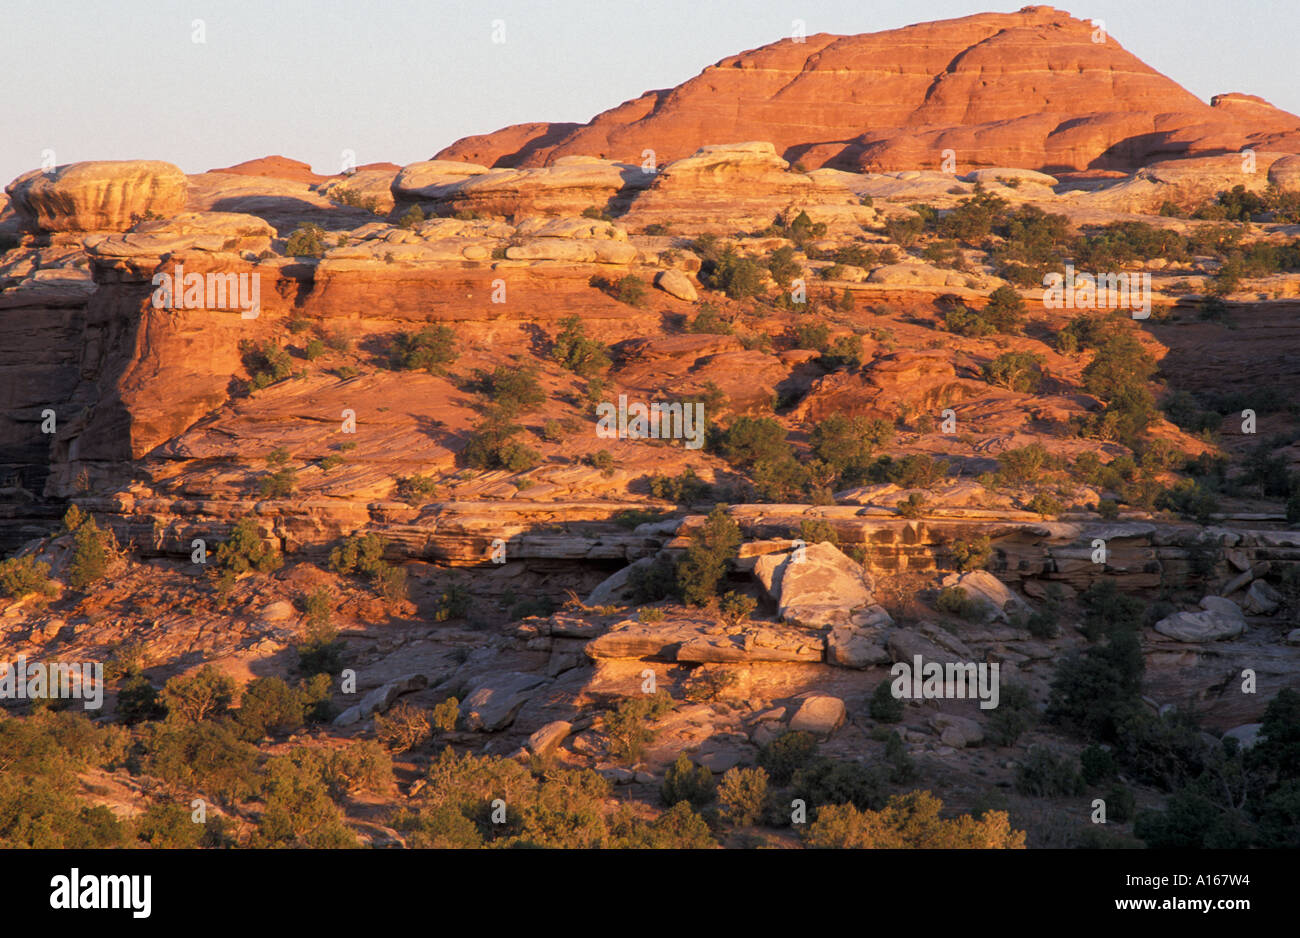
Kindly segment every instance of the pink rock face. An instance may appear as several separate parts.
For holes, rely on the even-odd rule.
[[[693,154],[700,146],[738,140],[770,140],[783,157],[806,165],[875,171],[941,167],[944,149],[952,149],[958,166],[1014,166],[1046,170],[1134,169],[1153,158],[1262,145],[1281,150],[1300,148],[1300,119],[1249,95],[1221,95],[1210,106],[1124,50],[1112,36],[1099,34],[1093,24],[1049,7],[1030,7],[1013,14],[983,14],[855,36],[814,35],[801,42],[784,40],[722,60],[675,89],[653,91],[596,116],[588,125],[526,124],[460,140],[437,157],[501,167],[541,166],[567,155],[587,155],[641,163],[648,148],[660,164]]]
[[[47,232],[78,231],[124,231],[143,218],[171,216],[181,210],[186,201],[187,179],[179,168],[163,161],[97,161],[68,164],[48,173],[36,170],[20,176],[6,187],[16,210],[28,225]]]

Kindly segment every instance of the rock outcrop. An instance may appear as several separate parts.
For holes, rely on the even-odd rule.
[[[1207,104],[1136,58],[1095,25],[1044,5],[1005,14],[988,13],[854,36],[812,35],[801,41],[783,40],[724,59],[676,88],[652,91],[596,116],[587,125],[528,124],[463,139],[440,151],[438,158],[502,167],[536,167],[577,155],[641,162],[649,149],[661,166],[723,140],[770,139],[784,158],[806,165],[878,171],[940,167],[947,150],[961,168],[1011,166],[1049,171],[1107,168],[1129,171],[1163,157],[1257,149],[1300,150],[1300,119],[1250,95],[1224,94]]]
[[[51,172],[36,170],[21,175],[6,187],[16,209],[30,227],[45,232],[98,231],[124,231],[142,219],[167,217],[181,210],[186,201],[187,179],[180,169],[169,163],[151,160],[79,162],[58,167]]]

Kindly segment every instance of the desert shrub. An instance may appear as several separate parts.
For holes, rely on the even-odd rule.
[[[406,701],[401,701],[385,714],[376,714],[374,720],[377,738],[387,751],[399,753],[408,751],[420,745],[429,739],[432,734],[429,712]]]
[[[1024,762],[1017,766],[1015,785],[1017,792],[1023,795],[1037,797],[1063,797],[1083,794],[1083,781],[1072,760],[1065,756],[1059,756],[1044,746],[1032,746]]]
[[[253,390],[259,390],[293,376],[292,360],[286,350],[273,341],[268,340],[260,348],[246,341],[241,344],[243,362],[250,375],[249,387]]]
[[[893,242],[903,248],[911,247],[927,226],[925,220],[919,213],[905,216],[893,216],[886,219],[884,224],[886,236]]]
[[[437,496],[437,484],[432,477],[420,474],[399,478],[395,491],[398,497],[412,506],[423,505]]]
[[[548,597],[544,596],[522,600],[510,606],[507,614],[509,621],[515,621],[528,617],[543,617],[551,615],[555,610],[555,603]]]
[[[852,805],[829,806],[820,810],[816,819],[804,832],[804,845],[815,848],[886,849],[1024,849],[1026,833],[1011,829],[1006,811],[988,811],[979,821],[965,814],[953,819],[941,819],[942,802],[926,791],[915,791],[905,795],[893,796],[883,810],[862,812]]]
[[[1015,351],[1003,353],[983,365],[983,377],[989,384],[1020,393],[1035,393],[1041,384],[1042,376],[1043,357],[1035,353]]]
[[[1109,637],[1078,652],[1068,652],[1058,665],[1052,682],[1047,714],[1049,720],[1086,739],[1106,742],[1116,740],[1125,721],[1140,707],[1140,691],[1144,662],[1137,633],[1134,629],[1119,628],[1111,631]]]
[[[244,689],[236,716],[236,722],[244,739],[254,742],[268,736],[286,735],[301,728],[305,721],[304,701],[301,694],[278,677],[255,678]]]
[[[1097,785],[1113,778],[1117,771],[1114,759],[1110,751],[1095,744],[1091,744],[1082,751],[1080,756],[1081,772],[1084,782],[1089,785]]]
[[[298,227],[287,240],[286,247],[287,256],[300,257],[322,257],[325,250],[325,232],[320,226],[310,223],[300,223]]]
[[[58,594],[58,586],[48,578],[50,566],[47,562],[37,562],[32,555],[13,557],[0,561],[0,588],[6,596],[19,599],[29,595],[34,595],[44,598],[52,598]]]
[[[498,365],[491,373],[480,373],[480,385],[496,409],[506,416],[511,417],[534,410],[548,399],[533,369]]]
[[[992,551],[989,538],[985,535],[978,535],[970,541],[958,539],[953,542],[951,549],[957,571],[964,572],[984,568],[990,559]]]
[[[330,592],[324,587],[318,587],[305,597],[304,601],[306,614],[302,639],[296,647],[298,658],[298,670],[305,675],[336,674],[343,668],[341,657],[343,644],[330,620]]]
[[[1025,621],[1025,627],[1034,638],[1047,639],[1055,638],[1059,633],[1059,620],[1061,600],[1059,590],[1052,586],[1042,608],[1031,613]]]
[[[649,483],[652,495],[682,505],[691,505],[704,500],[711,490],[711,486],[698,477],[693,468],[689,467],[676,477],[657,474],[651,476]]]
[[[203,826],[193,822],[190,810],[184,805],[175,802],[151,803],[135,820],[136,838],[154,848],[163,849],[192,849],[198,847],[205,831]]]
[[[792,780],[795,796],[803,799],[810,805],[821,806],[851,803],[863,811],[881,807],[886,803],[889,772],[884,766],[868,767],[858,762],[822,757],[817,757],[795,772]]]
[[[897,509],[902,517],[912,519],[920,518],[924,515],[927,501],[924,496],[919,493],[913,492],[898,504]]]
[[[205,665],[196,672],[187,676],[178,675],[169,679],[165,684],[160,696],[169,720],[184,723],[192,723],[220,716],[228,712],[236,691],[235,681],[211,665]]]
[[[949,332],[971,338],[979,338],[993,334],[997,330],[982,315],[959,302],[953,305],[944,312],[944,326]]]
[[[614,846],[633,849],[702,849],[718,847],[706,821],[685,802],[679,802],[650,823],[628,818],[622,819],[616,823],[612,832]]]
[[[802,268],[795,258],[795,248],[788,246],[784,246],[775,250],[769,258],[767,264],[768,270],[774,282],[783,289],[787,288],[794,279],[802,274]]]
[[[816,754],[818,744],[816,737],[809,733],[801,731],[787,731],[761,748],[757,758],[758,765],[766,771],[772,783],[782,787],[791,784],[796,772],[810,764]]]
[[[992,745],[1006,747],[1013,746],[1022,734],[1032,726],[1037,718],[1037,712],[1027,687],[1017,683],[1006,683],[1000,689],[998,707],[989,715],[985,736]]]
[[[216,567],[224,573],[236,576],[252,571],[269,572],[279,568],[283,562],[279,549],[271,543],[262,539],[255,520],[251,518],[243,518],[234,525],[228,538],[218,546],[215,555]]]
[[[631,763],[639,761],[644,749],[653,740],[655,733],[648,725],[669,712],[673,706],[672,698],[662,691],[658,691],[654,694],[630,697],[621,702],[615,710],[605,715],[602,726],[609,739],[609,751],[614,758]]]
[[[823,352],[828,350],[830,330],[826,324],[818,322],[800,322],[793,327],[791,335],[794,348]]]
[[[688,802],[692,807],[699,808],[713,801],[716,793],[711,771],[706,766],[696,766],[683,752],[666,772],[660,793],[664,804],[670,807],[682,801]]]
[[[982,607],[979,601],[970,598],[964,588],[959,586],[950,586],[942,588],[937,597],[935,605],[938,610],[969,620],[976,620],[982,611]]]
[[[882,723],[898,723],[903,719],[904,711],[903,701],[893,695],[890,680],[881,680],[874,689],[869,706],[869,712],[872,719]]]
[[[1092,643],[1117,630],[1134,630],[1141,626],[1146,605],[1141,599],[1120,593],[1113,580],[1101,579],[1080,595],[1080,600],[1085,609],[1082,632]]]
[[[330,750],[325,759],[323,778],[332,794],[340,797],[365,791],[381,794],[388,790],[393,780],[392,758],[379,742],[362,739],[342,748]]]
[[[1024,447],[1008,450],[999,455],[999,477],[1008,483],[1019,484],[1031,483],[1039,479],[1043,470],[1052,466],[1052,456],[1041,443],[1033,443]]]
[[[616,296],[619,301],[638,308],[644,304],[647,288],[645,282],[634,274],[628,274],[619,280],[616,287]]]
[[[1156,503],[1158,507],[1171,510],[1200,524],[1208,524],[1221,508],[1217,495],[1200,483],[1187,479],[1183,479],[1176,483],[1173,487],[1162,492]]]
[[[768,417],[758,418],[743,416],[736,419],[722,434],[718,446],[720,454],[729,462],[742,468],[751,468],[757,463],[784,459],[791,455],[791,449],[785,438],[785,430],[775,419]]]
[[[523,472],[536,466],[541,460],[540,454],[517,439],[524,428],[512,422],[506,414],[494,409],[485,415],[475,427],[460,457],[468,467],[479,469],[505,469],[512,472]]]
[[[729,247],[713,261],[706,260],[700,271],[701,278],[712,287],[722,291],[731,299],[742,299],[760,294],[762,290],[764,272],[762,267],[752,258],[739,256]]]
[[[723,596],[719,604],[720,617],[729,625],[734,627],[747,620],[757,606],[757,602],[754,598],[747,595],[730,591]]]
[[[1045,516],[1057,516],[1065,509],[1060,500],[1048,493],[1042,492],[1036,492],[1030,502],[1027,509]]]
[[[731,335],[734,331],[732,324],[722,317],[714,306],[708,303],[702,303],[696,316],[690,320],[686,327],[688,333],[697,334]]]
[[[431,722],[432,728],[441,732],[451,732],[455,730],[459,719],[459,709],[460,701],[452,695],[437,705],[431,710]]]
[[[73,504],[64,515],[64,529],[73,534],[74,542],[73,556],[68,571],[68,583],[73,589],[83,590],[101,580],[105,575],[117,551],[117,542],[111,530],[99,528],[93,517],[81,511]]]
[[[665,554],[659,554],[648,567],[634,569],[629,576],[629,588],[635,603],[641,604],[655,602],[662,599],[678,595],[678,586],[676,566]]]
[[[992,292],[987,303],[980,312],[980,316],[993,327],[996,332],[1007,334],[1019,333],[1023,325],[1024,311],[1024,303],[1018,292],[1012,286],[1002,285]]]
[[[1122,391],[1147,382],[1156,370],[1156,363],[1131,334],[1123,333],[1111,336],[1098,347],[1094,357],[1082,374],[1085,390],[1107,401],[1116,396]]]
[[[426,326],[418,332],[398,333],[393,340],[391,356],[393,367],[399,370],[423,370],[431,374],[440,375],[445,373],[445,366],[455,361],[458,354],[455,331],[446,325]]]
[[[224,720],[204,720],[196,723],[180,724],[169,722],[144,724],[139,731],[140,765],[144,773],[179,787],[205,793],[222,803],[234,805],[255,795],[260,783],[257,770],[258,752],[256,748],[240,740],[229,722]]]
[[[134,672],[125,677],[118,689],[117,712],[119,719],[125,724],[133,724],[162,717],[165,713],[159,698],[158,691],[142,672]]]
[[[832,370],[846,367],[852,369],[860,368],[862,364],[862,352],[861,339],[858,335],[849,334],[836,337],[829,345],[819,361],[822,367]]]
[[[410,207],[400,218],[398,222],[398,228],[405,230],[410,230],[415,228],[425,220],[425,215],[418,204]]]
[[[737,766],[727,770],[723,775],[717,788],[717,798],[721,808],[720,813],[725,821],[736,826],[749,826],[755,824],[763,817],[768,806],[768,775],[763,768],[741,768]]]
[[[560,321],[561,331],[557,336],[550,356],[563,367],[583,377],[589,378],[609,368],[610,362],[608,353],[604,346],[586,335],[584,324],[579,316],[574,315]]]
[[[710,513],[705,522],[692,536],[691,543],[677,568],[677,583],[684,601],[697,605],[705,605],[717,595],[719,585],[725,576],[728,562],[736,557],[741,540],[740,528],[720,503]]]
[[[306,748],[295,748],[285,755],[276,755],[267,760],[262,795],[264,810],[251,840],[252,847],[321,848],[342,848],[359,846],[356,837],[344,824],[342,812],[329,795],[324,755]]]

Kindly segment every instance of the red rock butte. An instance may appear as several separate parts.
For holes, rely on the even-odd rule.
[[[1050,7],[1037,6],[1006,14],[987,13],[853,36],[813,35],[801,41],[786,39],[726,58],[676,88],[652,91],[599,114],[586,124],[526,123],[458,140],[435,157],[498,167],[538,167],[575,154],[641,163],[650,149],[659,164],[691,155],[701,146],[731,140],[769,140],[785,158],[805,166],[874,172],[940,168],[945,149],[963,166],[1012,166],[1046,171],[1131,170],[1161,159],[1228,153],[1247,147],[1300,152],[1300,119],[1252,95],[1219,94],[1208,104],[1139,60],[1091,23]]]

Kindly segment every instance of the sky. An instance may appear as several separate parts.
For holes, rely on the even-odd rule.
[[[1023,5],[974,0],[493,0],[23,0],[0,0],[0,45],[9,89],[0,122],[0,183],[38,166],[96,159],[163,159],[192,174],[275,153],[305,161],[321,173],[336,173],[349,150],[357,163],[422,161],[460,137],[527,121],[584,121],[648,90],[678,85],[724,57],[789,36],[794,19],[804,20],[808,33],[858,34],[985,11],[1011,12]],[[1121,45],[1204,100],[1230,90],[1259,95],[1280,107],[1300,114],[1300,89],[1289,69],[1300,30],[1300,3],[1290,0],[1091,0],[1062,6],[1077,17],[1099,20]]]

